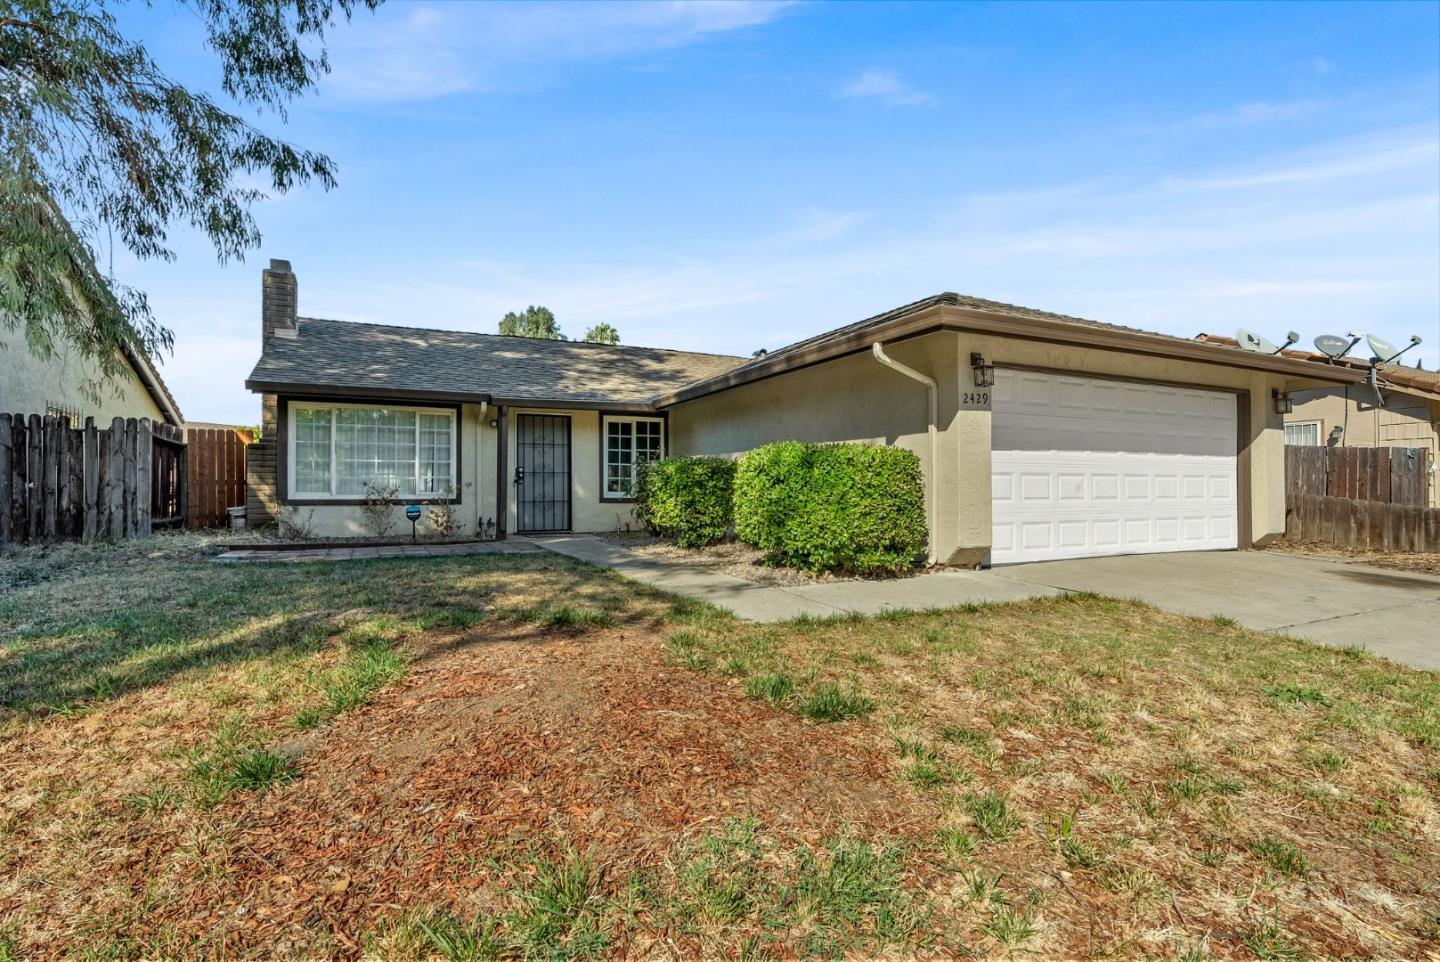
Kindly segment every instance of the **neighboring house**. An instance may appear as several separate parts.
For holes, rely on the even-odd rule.
[[[1394,364],[1379,364],[1380,386],[1387,402],[1383,408],[1375,406],[1368,387],[1338,386],[1292,393],[1293,410],[1284,416],[1286,444],[1315,446],[1384,447],[1419,448],[1425,450],[1430,472],[1429,495],[1431,506],[1440,506],[1440,492],[1437,488],[1436,463],[1440,453],[1440,373]],[[1332,363],[1325,355],[1310,351],[1287,350],[1284,355],[1323,364]],[[1345,356],[1334,363],[1361,372],[1368,371],[1369,361]],[[1202,334],[1196,340],[1235,346],[1235,339],[1222,336]]]
[[[124,353],[128,374],[112,383],[100,383],[96,364],[66,350],[63,344],[48,358],[42,358],[29,349],[22,332],[0,327],[0,413],[67,415],[75,426],[82,426],[86,417],[95,416],[98,425],[106,428],[114,417],[145,418],[178,426],[183,423],[181,413],[151,360],[136,350]]]
[[[462,531],[506,533],[613,530],[630,522],[635,464],[664,455],[734,455],[776,439],[894,444],[916,452],[923,466],[933,557],[950,564],[1000,563],[1112,554],[1247,547],[1273,539],[1284,530],[1284,432],[1276,395],[1360,383],[1364,372],[1163,335],[952,294],[934,296],[753,359],[297,317],[297,282],[286,261],[272,261],[262,283],[263,351],[246,385],[263,396],[263,440],[250,451],[249,518],[262,522],[286,506],[305,513],[317,534],[342,536],[366,534],[360,502],[367,479],[397,484],[407,503],[450,498]]]

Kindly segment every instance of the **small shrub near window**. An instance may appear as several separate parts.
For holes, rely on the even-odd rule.
[[[398,516],[395,509],[401,503],[398,497],[399,489],[397,485],[371,481],[364,483],[364,494],[360,506],[360,510],[366,525],[376,537],[382,539],[388,536],[398,521]]]
[[[640,466],[635,512],[637,519],[653,533],[674,539],[682,547],[698,547],[718,542],[724,538],[731,524],[735,462],[728,459],[711,457],[681,457],[650,462]]]
[[[926,549],[927,534],[922,475],[918,456],[904,449],[860,444],[813,444],[782,442],[755,449],[740,458],[735,477],[735,528],[740,539],[766,552],[770,561],[810,571],[841,571],[862,574],[894,573],[913,566]]]

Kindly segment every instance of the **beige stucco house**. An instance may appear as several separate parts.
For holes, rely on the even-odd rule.
[[[933,296],[758,357],[747,358],[334,321],[297,316],[297,282],[286,261],[272,261],[262,283],[263,352],[246,385],[263,396],[264,439],[250,457],[250,518],[262,522],[282,511],[305,512],[317,534],[365,536],[359,503],[366,480],[382,477],[406,502],[451,501],[463,532],[497,536],[554,531],[609,531],[632,524],[631,486],[636,463],[665,455],[734,455],[775,440],[846,441],[903,446],[917,453],[924,469],[933,561],[968,565],[1127,553],[1244,548],[1278,537],[1285,524],[1283,395],[1360,383],[1365,373],[950,294]]]
[[[115,417],[140,418],[181,426],[182,414],[150,359],[136,351],[124,354],[127,374],[120,380],[102,384],[95,363],[62,348],[44,358],[29,349],[21,332],[0,326],[0,413],[15,414],[65,415],[78,425],[91,415],[104,427]]]
[[[1423,450],[1430,472],[1429,497],[1431,506],[1440,506],[1440,490],[1436,483],[1437,459],[1440,455],[1440,373],[1394,364],[1378,364],[1379,383],[1386,402],[1383,407],[1375,405],[1368,387],[1332,386],[1292,393],[1293,409],[1284,416],[1286,443],[1291,445],[1343,447],[1403,447]],[[1347,357],[1334,361],[1316,352],[1286,350],[1286,356],[1322,364],[1336,363],[1355,370],[1368,371],[1370,361]],[[1198,338],[1207,342],[1234,345],[1233,338],[1203,334]]]

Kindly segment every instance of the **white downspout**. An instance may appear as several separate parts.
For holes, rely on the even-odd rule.
[[[926,386],[928,395],[928,430],[930,446],[930,509],[927,527],[928,533],[927,565],[934,565],[938,561],[936,531],[938,521],[938,390],[936,381],[889,357],[885,352],[883,343],[877,341],[872,344],[873,355],[880,363]]]

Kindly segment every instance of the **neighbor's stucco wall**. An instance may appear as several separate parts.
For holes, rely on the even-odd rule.
[[[940,445],[935,469],[931,467],[926,432],[926,398],[923,386],[882,366],[868,354],[853,355],[677,405],[670,410],[672,450],[675,454],[734,455],[764,443],[786,439],[896,444],[919,454],[929,484],[937,485],[939,509],[935,541],[939,558],[953,564],[976,564],[987,556],[991,538],[991,414],[988,406],[966,396],[975,392],[969,358],[974,351],[997,365],[1040,367],[1073,372],[1173,382],[1245,392],[1250,395],[1250,482],[1252,494],[1251,537],[1260,542],[1285,530],[1283,420],[1274,413],[1270,390],[1285,388],[1285,377],[1207,364],[979,334],[939,332],[888,346],[891,357],[934,378],[939,386]]]
[[[85,382],[97,382],[99,375],[95,364],[62,347],[49,358],[41,358],[29,349],[21,333],[0,327],[0,412],[45,415],[51,406],[78,411],[82,418],[92,416],[104,427],[113,417],[146,418],[164,423],[165,416],[127,362],[127,376],[117,382],[97,385],[99,402],[87,398],[84,388]]]
[[[1429,400],[1395,392],[1388,392],[1386,407],[1361,410],[1356,389],[1334,388],[1293,393],[1294,411],[1285,417],[1286,423],[1319,421],[1321,443],[1328,443],[1329,432],[1337,426],[1343,429],[1338,446],[1375,447],[1415,447],[1427,450],[1431,465],[1430,504],[1440,507],[1440,488],[1434,468],[1440,452],[1440,400]]]

